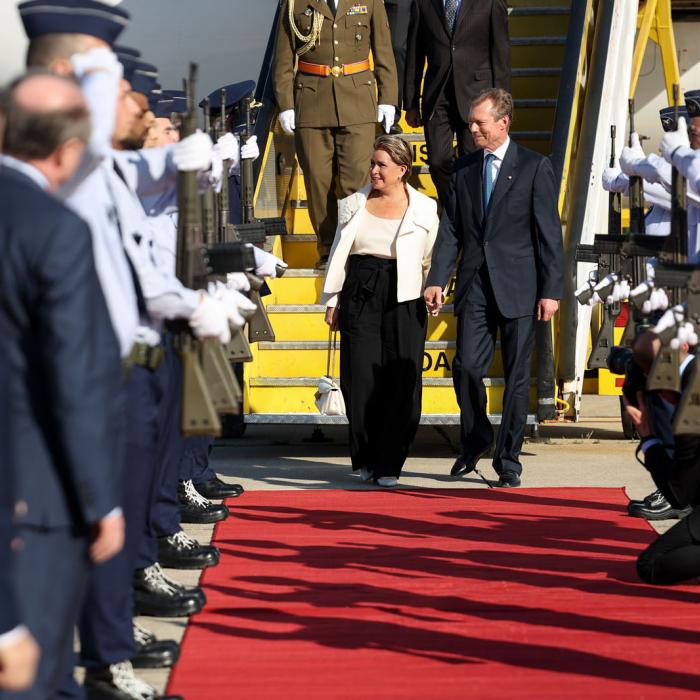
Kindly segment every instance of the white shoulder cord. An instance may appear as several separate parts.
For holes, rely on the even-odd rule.
[[[311,29],[309,35],[303,35],[299,30],[294,21],[294,0],[288,0],[288,17],[291,30],[294,34],[304,45],[296,52],[298,56],[302,56],[312,49],[314,45],[320,44],[320,38],[322,26],[324,19],[323,15],[316,10],[313,10],[313,19]]]

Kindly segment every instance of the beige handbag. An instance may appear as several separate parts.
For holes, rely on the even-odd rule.
[[[333,371],[335,364],[335,359],[337,344],[337,332],[329,330],[329,335],[327,355],[327,371],[325,375],[320,378],[317,391],[315,394],[315,403],[320,413],[327,416],[342,416],[346,414],[346,409],[344,399],[340,388],[333,378]]]

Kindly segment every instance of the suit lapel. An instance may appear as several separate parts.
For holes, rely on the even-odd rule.
[[[472,6],[478,1],[476,0],[462,0],[458,12],[455,22],[455,27],[454,32],[455,36],[465,22],[465,18],[470,14]],[[485,0],[477,0],[481,3]]]
[[[476,159],[472,165],[466,179],[466,184],[469,198],[472,203],[472,210],[477,228],[482,228],[484,216],[483,209],[483,189],[482,182],[483,160],[483,150],[480,158]]]
[[[432,0],[434,6],[439,18],[440,22],[448,36],[451,36],[451,33],[447,25],[444,4],[444,0]]]
[[[347,14],[350,8],[354,3],[355,0],[336,0],[336,10],[335,19],[336,21]]]
[[[511,140],[507,150],[496,181],[489,206],[487,221],[491,219],[491,215],[498,207],[501,200],[509,190],[515,180],[517,164],[517,145]]]
[[[327,4],[325,0],[309,0],[308,6],[318,11],[325,17],[332,21],[335,19],[333,14]],[[338,0],[338,9],[340,9],[340,5],[343,4],[344,0]]]

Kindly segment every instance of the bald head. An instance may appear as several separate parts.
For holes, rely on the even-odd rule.
[[[44,72],[32,72],[13,82],[2,94],[0,105],[6,123],[3,152],[20,160],[33,164],[44,173],[52,184],[56,178],[64,181],[72,175],[70,168],[77,168],[82,151],[90,136],[90,126],[89,113],[79,88],[74,80]]]

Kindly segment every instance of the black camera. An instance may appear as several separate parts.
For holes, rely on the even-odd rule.
[[[615,346],[611,349],[606,362],[611,373],[625,376],[625,380],[622,388],[623,397],[633,406],[637,406],[637,393],[646,390],[646,377],[641,369],[634,360],[633,353],[631,349],[619,346]]]

